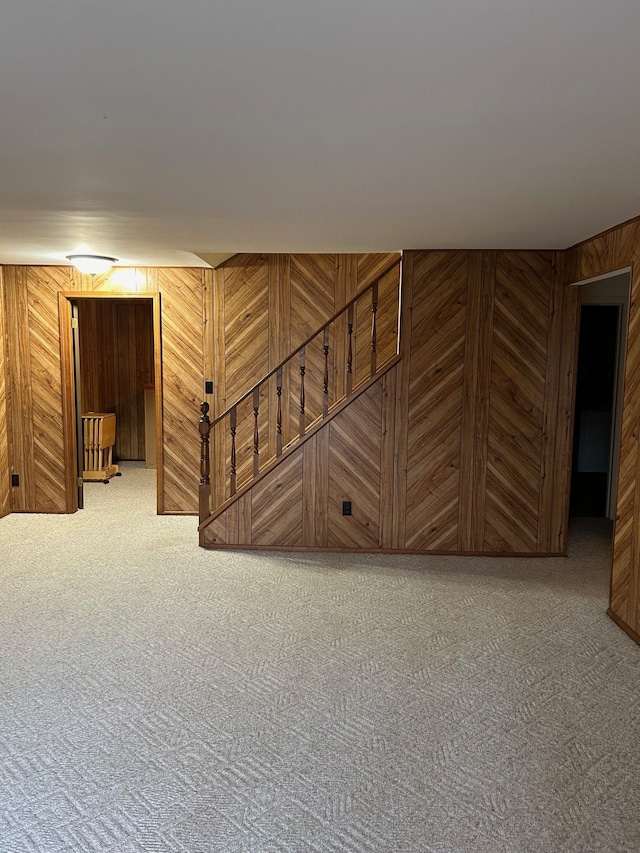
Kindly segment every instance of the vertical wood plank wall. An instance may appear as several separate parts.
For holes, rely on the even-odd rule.
[[[8,411],[7,402],[8,390],[7,373],[8,367],[6,353],[6,316],[3,275],[0,267],[0,518],[10,513],[10,487]]]
[[[621,436],[611,582],[610,615],[640,643],[640,455],[638,445],[640,434],[640,217],[595,236],[567,250],[565,279],[567,283],[581,280],[630,266],[632,270],[625,365]]]
[[[561,553],[565,550],[573,383],[578,306],[576,293],[567,288],[558,272],[562,253],[539,251],[418,251],[404,253],[403,359],[269,476],[260,481],[233,506],[203,531],[205,544],[228,544],[485,553]],[[342,500],[352,500],[353,515],[345,518],[341,513]]]
[[[81,393],[83,411],[112,412],[116,413],[116,441],[114,451],[116,460],[141,460],[145,459],[144,386],[154,384],[153,343],[153,317],[151,300],[132,300],[79,299],[78,304],[80,339]]]
[[[163,490],[159,504],[162,512],[197,513],[198,501],[197,493],[199,454],[197,431],[198,407],[202,392],[203,358],[203,292],[211,285],[211,270],[162,268],[116,269],[94,279],[68,267],[5,266],[3,270],[8,341],[9,431],[11,451],[10,471],[20,474],[20,487],[10,489],[10,511],[65,512],[67,507],[63,450],[61,363],[58,315],[58,292],[73,291],[118,294],[159,293],[162,307],[163,444],[161,461]]]

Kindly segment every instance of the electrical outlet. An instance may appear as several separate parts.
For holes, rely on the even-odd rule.
[[[11,477],[11,486],[14,487],[19,487],[20,483],[19,478],[19,474],[12,474]]]
[[[205,381],[205,394],[213,394],[214,392],[214,382],[212,381]]]
[[[352,514],[352,502],[350,501],[343,501],[342,506],[342,512],[343,516],[351,516]]]

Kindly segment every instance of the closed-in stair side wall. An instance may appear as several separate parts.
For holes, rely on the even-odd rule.
[[[255,484],[201,531],[201,543],[206,547],[234,547],[359,550],[377,550],[384,543],[391,546],[393,516],[391,511],[393,483],[386,475],[393,465],[393,414],[398,365],[392,367],[296,449],[273,470]],[[354,513],[347,517],[342,514],[342,501],[351,501]]]
[[[561,253],[549,251],[411,251],[404,254],[402,359],[303,445],[202,530],[205,546],[294,547],[470,553],[561,554],[566,548],[569,467],[578,312],[577,294],[564,286]],[[342,516],[342,501],[352,502],[352,516]]]
[[[12,471],[20,474],[20,486],[11,489],[11,510],[31,512],[69,512],[73,507],[74,482],[65,469],[65,431],[75,428],[71,422],[64,423],[59,306],[60,292],[107,294],[115,297],[140,293],[160,295],[161,315],[162,433],[160,512],[196,514],[198,506],[199,448],[197,429],[198,405],[201,399],[204,357],[203,348],[203,295],[212,280],[212,270],[181,268],[116,268],[101,276],[82,275],[72,267],[28,266],[5,266],[3,270],[7,316],[10,396],[9,427]]]
[[[638,445],[640,433],[640,216],[572,247],[566,254],[566,283],[583,280],[630,266],[632,270],[624,377],[623,403],[612,566],[610,605],[609,612],[613,619],[636,640],[640,643],[640,489],[638,481],[640,476],[640,455]]]
[[[10,513],[10,484],[9,451],[8,411],[7,399],[8,393],[7,370],[6,339],[6,317],[3,275],[0,267],[0,518]]]
[[[205,380],[214,380],[214,393],[205,397],[211,408],[211,421],[221,414],[300,345],[337,311],[377,278],[400,257],[398,253],[365,253],[361,254],[238,254],[214,271],[213,287],[205,296],[206,325],[205,336]],[[230,436],[227,423],[212,429],[211,450],[212,509],[220,505],[229,497]],[[392,324],[394,329],[379,327],[379,340],[387,342],[377,355],[381,365],[395,352],[396,341],[398,265],[380,283],[380,323]],[[306,419],[309,424],[322,412],[322,383],[316,379],[324,373],[324,357],[320,340],[306,351]],[[252,411],[253,401],[249,399],[239,413],[236,440],[238,483],[246,479],[252,470],[254,444]],[[300,374],[287,368],[283,378],[282,407],[282,436],[284,446],[298,433]],[[346,326],[342,317],[330,341],[330,400],[338,399],[345,394]],[[260,389],[260,452],[270,458],[275,454],[275,431],[267,432],[267,423],[273,424],[277,401],[275,380]],[[363,378],[370,365],[370,306],[363,305],[356,320],[354,342],[355,382]]]

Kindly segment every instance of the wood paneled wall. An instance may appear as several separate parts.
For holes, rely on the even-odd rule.
[[[353,255],[323,254],[237,255],[215,270],[213,288],[207,297],[209,322],[206,335],[213,338],[214,346],[206,363],[207,379],[215,378],[215,392],[211,400],[213,414],[217,416],[288,355],[361,290],[377,278],[398,255],[398,253]]]
[[[155,379],[162,387],[162,453],[159,462],[159,512],[198,514],[199,444],[197,425],[204,378],[216,380],[213,402],[219,411],[241,394],[360,289],[375,279],[395,255],[364,254],[360,255],[240,255],[215,272],[211,270],[176,268],[116,268],[94,279],[69,267],[4,266],[9,365],[7,381],[11,404],[9,414],[10,471],[20,475],[20,486],[10,490],[10,511],[65,512],[72,506],[71,483],[64,469],[64,440],[58,296],[61,292],[121,296],[139,293],[161,295],[161,376]]]
[[[203,324],[203,291],[211,282],[211,271],[195,269],[163,269],[153,271],[161,298],[162,320],[162,333],[163,455],[164,511],[174,513],[189,512],[197,515],[200,444],[197,428],[202,391],[204,353]]]
[[[78,305],[82,411],[112,412],[116,414],[116,441],[114,451],[116,460],[143,460],[145,456],[144,386],[154,384],[153,333],[152,300],[79,299]]]
[[[259,482],[205,531],[205,544],[231,544],[481,553],[564,553],[566,541],[573,380],[578,313],[577,293],[564,287],[560,253],[527,251],[518,252],[428,251],[404,253],[402,360],[272,473]],[[341,516],[342,500],[352,500],[353,516]]]
[[[198,502],[199,450],[197,431],[198,407],[201,398],[204,356],[203,347],[203,291],[211,284],[212,271],[197,269],[115,269],[102,276],[86,276],[69,267],[5,266],[4,271],[7,326],[10,400],[9,427],[11,452],[10,471],[20,474],[20,486],[11,490],[11,511],[64,512],[70,509],[70,487],[64,466],[64,429],[62,411],[62,384],[58,297],[60,292],[95,293],[121,295],[139,292],[160,294],[162,315],[161,332],[162,417],[161,424],[163,443],[158,476],[161,487],[158,503],[159,512],[197,513]]]
[[[219,415],[295,349],[355,295],[378,277],[400,255],[389,253],[348,255],[332,254],[237,255],[215,270],[213,288],[204,296],[207,319],[205,334],[205,379],[214,379],[214,394],[206,398],[211,406],[213,417]],[[229,438],[219,429],[214,432],[212,446],[212,503],[217,506],[226,499],[224,470],[229,458]],[[284,445],[298,432],[298,413],[291,403],[298,393],[299,377],[287,375],[284,381],[290,392],[282,395]],[[249,469],[253,453],[253,422],[240,422],[237,437],[237,462],[240,482],[244,471]],[[398,269],[386,276],[380,287],[380,317],[398,316],[387,310],[392,290],[394,305],[397,299]],[[321,412],[321,385],[308,380],[306,408],[309,422]],[[358,342],[357,336],[354,343],[356,362],[354,371],[369,369],[370,338]],[[272,381],[270,388],[264,387],[260,404],[261,424],[266,425],[269,410],[274,411],[276,403],[275,385]],[[322,375],[324,368],[322,349],[309,347],[307,354],[307,376]],[[329,348],[336,363],[345,364],[344,338],[339,329]],[[336,367],[330,383],[331,393],[337,397],[344,393],[342,372]],[[380,340],[392,340],[385,329],[380,329]],[[370,312],[363,324],[369,335]],[[389,352],[379,352],[380,363],[389,356]]]
[[[640,432],[640,217],[579,244],[567,251],[566,270],[566,283],[581,280],[630,266],[632,271],[625,365],[622,420],[611,581],[610,616],[640,643],[640,483],[640,454],[638,443]]]
[[[409,548],[498,553],[562,553],[566,550],[567,501],[578,301],[574,292],[565,290],[559,269],[560,253],[540,251],[490,251],[482,252],[413,252],[413,319],[411,328],[408,407],[408,464],[405,545]]]
[[[6,324],[5,320],[6,314],[4,294],[4,286],[2,270],[0,267],[0,518],[10,513],[10,481],[9,458],[9,440],[7,399],[8,391],[7,373],[8,367],[6,353]]]
[[[9,424],[11,439],[11,472],[19,475],[20,485],[11,489],[11,511],[65,512],[67,507],[64,471],[64,438],[62,416],[62,386],[58,316],[58,291],[67,288],[69,276],[66,268],[8,267],[4,268],[8,340],[10,401]]]
[[[365,549],[374,550],[391,541],[393,518],[391,510],[393,482],[384,475],[380,459],[384,456],[386,464],[392,464],[393,445],[389,440],[388,426],[393,419],[384,417],[395,404],[395,396],[389,389],[395,387],[397,366],[395,366],[298,448],[271,473],[255,484],[217,519],[205,528],[203,545],[239,545],[258,547]],[[350,518],[342,515],[343,500],[352,500],[354,512]]]

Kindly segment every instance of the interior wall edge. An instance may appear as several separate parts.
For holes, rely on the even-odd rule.
[[[8,420],[8,408],[10,404],[8,397],[9,386],[8,377],[7,332],[6,311],[5,307],[3,270],[0,266],[0,518],[10,514],[10,456]]]
[[[610,615],[629,632],[640,633],[640,449],[638,445],[640,428],[640,217],[636,217],[578,244],[566,251],[566,282],[596,278],[613,270],[631,267],[631,278],[625,356],[620,446],[610,582]],[[568,290],[579,290],[569,286]]]

